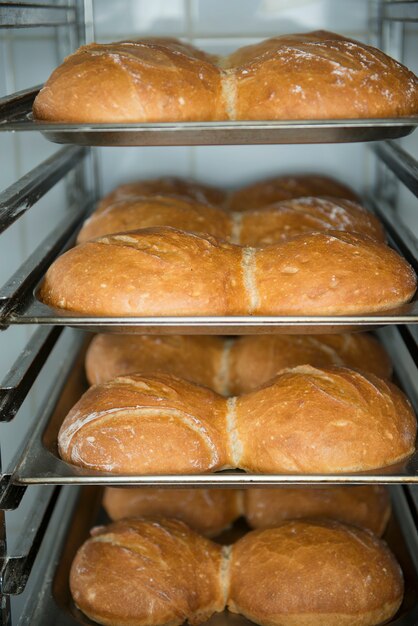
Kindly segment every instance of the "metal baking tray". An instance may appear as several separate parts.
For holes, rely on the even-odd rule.
[[[74,626],[79,623],[88,626],[94,626],[95,622],[91,621],[78,610],[72,599],[68,582],[71,563],[79,546],[88,538],[91,526],[108,522],[101,505],[102,489],[94,488],[82,488],[78,501],[72,506],[72,515],[67,527],[60,531],[59,540],[54,543],[53,554],[49,554],[48,572],[40,578],[38,600],[32,613],[27,613],[19,625],[44,626],[55,624],[62,626]],[[404,574],[405,584],[405,593],[403,602],[396,616],[388,623],[394,626],[415,626],[418,622],[418,535],[404,489],[398,487],[391,489],[393,512],[384,537],[400,563]],[[234,615],[226,611],[216,614],[205,624],[213,626],[248,626],[253,623],[239,615]],[[233,543],[248,529],[241,519],[231,529],[221,534],[216,540],[223,544]]]
[[[246,334],[316,334],[350,332],[369,330],[376,327],[397,324],[418,324],[418,294],[412,302],[395,309],[373,314],[330,316],[200,316],[128,317],[92,316],[50,307],[42,303],[37,297],[39,286],[21,307],[10,314],[6,321],[7,324],[41,324],[70,326],[94,332],[104,332],[134,334],[210,334],[223,335]]]
[[[7,118],[0,122],[0,131],[39,131],[50,141],[61,144],[73,144],[85,146],[167,146],[204,145],[295,144],[363,142],[400,138],[412,133],[418,124],[418,116],[404,117],[364,119],[257,121],[186,122],[160,123],[98,124],[76,124],[34,121],[31,113],[27,110],[18,115]]]
[[[21,485],[42,484],[127,485],[177,487],[208,486],[218,487],[238,487],[306,483],[389,483],[418,483],[418,449],[405,463],[363,473],[325,474],[254,474],[236,470],[231,470],[214,473],[186,475],[115,475],[77,467],[60,459],[57,448],[57,435],[63,419],[88,386],[84,371],[85,349],[80,352],[63,387],[49,396],[31,435],[26,448],[20,456],[11,477],[11,483]],[[418,398],[416,390],[416,368],[412,368],[409,361],[405,360],[397,367],[398,383],[403,387],[417,410]],[[409,354],[397,330],[387,329],[394,332],[389,334],[388,341],[397,353],[391,355],[408,358]]]

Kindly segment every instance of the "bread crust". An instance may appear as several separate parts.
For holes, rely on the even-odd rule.
[[[90,384],[104,383],[118,376],[139,372],[150,374],[159,372],[174,375],[210,388],[222,395],[238,395],[255,389],[275,377],[282,369],[307,364],[317,367],[347,366],[370,372],[382,378],[390,378],[392,374],[391,360],[383,347],[373,336],[365,333],[332,335],[270,335],[244,336],[233,339],[224,339],[213,336],[179,336],[129,335],[104,333],[95,336],[88,347],[85,363],[87,378]]]
[[[214,612],[222,611],[225,605],[225,599],[221,576],[222,558],[222,548],[196,533],[180,521],[163,519],[143,520],[138,518],[120,521],[105,527],[93,529],[92,536],[79,549],[72,564],[70,575],[70,587],[75,603],[90,619],[107,626],[158,626],[165,625],[180,626],[186,619],[193,626],[207,620]]]
[[[232,549],[230,569],[231,578],[228,605],[230,611],[240,613],[261,626],[373,626],[384,622],[395,614],[401,604],[403,595],[403,576],[398,564],[384,542],[378,539],[369,532],[330,521],[296,521],[286,523],[277,528],[250,532],[237,542]]]
[[[316,174],[293,174],[291,175],[282,175],[260,180],[232,191],[227,198],[226,203],[227,209],[238,212],[254,209],[259,209],[274,203],[304,197],[319,197],[323,196],[351,200],[359,203],[359,197],[350,187],[330,177]]]
[[[111,235],[75,247],[58,258],[48,270],[40,290],[40,299],[49,306],[92,315],[126,316],[207,315],[333,315],[371,313],[391,309],[409,301],[416,291],[416,276],[409,264],[393,250],[382,244],[358,235],[336,231],[300,235],[282,243],[259,249],[236,246],[212,237],[193,234],[166,227],[159,227]]]
[[[330,32],[316,31],[309,33],[274,37],[257,44],[239,49],[229,57],[217,58],[173,39],[150,39],[84,46],[68,57],[52,74],[35,99],[33,109],[35,119],[74,123],[178,122],[187,121],[370,118],[406,116],[418,112],[418,79],[407,68],[377,49]]]
[[[77,239],[78,244],[106,235],[151,227],[166,226],[203,235],[207,234],[242,245],[259,247],[281,242],[304,233],[338,230],[359,233],[381,242],[385,242],[385,234],[382,226],[377,218],[357,203],[348,200],[319,197],[300,198],[276,203],[261,209],[248,211],[243,214],[234,212],[228,213],[222,209],[175,196],[156,195],[143,197],[136,196],[117,201],[112,204],[108,203],[107,208],[99,207],[84,223]]]
[[[417,426],[415,417],[409,401],[396,386],[372,375],[345,368],[314,368],[310,366],[300,366],[284,371],[264,387],[239,397],[236,404],[236,420],[237,438],[241,443],[240,467],[250,472],[325,474],[348,472],[361,472],[395,464],[408,457],[414,451]]]
[[[319,518],[326,518],[368,529],[378,536],[382,535],[387,525],[391,512],[390,498],[387,489],[380,485],[354,486],[349,485],[339,486],[319,486],[285,486],[273,489],[249,489],[244,491],[244,514],[249,525],[253,528],[268,528],[278,526],[287,521],[304,518],[312,519]]]
[[[130,517],[162,517],[179,519],[196,531],[210,537],[218,535],[221,531],[229,527],[242,513],[242,491],[226,489],[189,489],[139,488],[105,488],[103,506],[112,521]]]
[[[69,463],[113,474],[166,474],[211,472],[227,468],[238,468],[257,473],[326,473],[359,472],[385,467],[404,460],[414,451],[417,425],[415,416],[408,400],[397,387],[374,376],[345,368],[320,369],[305,365],[284,371],[266,386],[237,398],[225,398],[208,389],[168,375],[130,375],[90,388],[68,414],[59,431],[58,444],[60,456]]]

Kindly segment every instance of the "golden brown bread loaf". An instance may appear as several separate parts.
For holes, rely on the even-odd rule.
[[[242,492],[237,490],[221,489],[186,489],[132,488],[106,488],[103,499],[103,505],[110,518],[114,521],[130,517],[163,517],[179,519],[196,531],[208,536],[215,536],[228,527],[242,514]]]
[[[401,604],[403,596],[403,577],[399,565],[385,543],[375,537],[369,532],[330,521],[317,522],[293,521],[273,529],[253,531],[242,538],[232,547],[228,607],[230,611],[241,614],[261,626],[373,626],[383,623],[395,614]]]
[[[222,61],[222,66],[227,69],[227,86],[230,90],[229,113],[235,119],[257,120],[262,119],[323,119],[385,117],[412,115],[418,111],[418,79],[413,73],[378,49],[327,31],[316,31],[308,33],[278,36],[240,49]]]
[[[210,390],[167,375],[144,376],[133,374],[90,388],[75,405],[63,422],[58,438],[60,456],[67,462],[112,473],[147,474],[179,473],[190,474],[222,469],[229,466],[227,426],[227,407],[225,399]]]
[[[193,625],[205,622],[214,612],[223,611],[225,603],[222,568],[224,563],[221,547],[195,533],[180,521],[159,519],[147,521],[136,518],[117,522],[106,527],[93,529],[91,537],[79,549],[72,564],[70,575],[70,589],[76,605],[91,619],[101,624],[123,626],[157,626],[168,625],[179,626],[186,620]]]
[[[52,74],[35,99],[33,113],[36,118],[54,121],[97,123],[113,122],[117,123],[138,122],[203,121],[227,119],[222,90],[220,70],[212,62],[211,57],[191,46],[176,40],[150,39],[127,41],[108,44],[90,44],[82,47],[68,57]]]
[[[305,518],[327,518],[369,529],[379,536],[384,533],[391,511],[390,500],[387,490],[382,486],[321,486],[302,486],[239,490],[231,489],[171,489],[149,488],[106,488],[104,494],[102,503],[110,519],[114,521],[130,517],[167,517],[180,519],[196,531],[208,536],[215,536],[240,516],[244,515],[249,525],[254,528],[276,527],[287,520]]]
[[[137,196],[143,197],[150,195],[165,195],[180,197],[192,200],[201,203],[206,203],[214,205],[221,206],[225,203],[226,192],[216,187],[201,183],[191,180],[178,177],[163,177],[159,178],[144,180],[120,185],[110,193],[105,196],[98,204],[97,211],[105,210],[115,202],[128,199]]]
[[[396,386],[373,375],[343,368],[320,369],[305,365],[286,370],[264,387],[239,397],[236,402],[235,413],[235,436],[239,444],[238,462],[240,468],[257,473],[325,473],[360,472],[397,463],[411,454],[415,450],[416,420],[409,401]]]
[[[177,229],[211,235],[223,239],[230,239],[232,228],[231,218],[224,210],[181,197],[155,195],[142,197],[136,196],[109,204],[107,208],[96,211],[85,221],[77,238],[78,244],[105,235],[157,226],[169,226]]]
[[[380,537],[384,532],[391,513],[390,499],[387,490],[381,485],[371,486],[323,486],[302,486],[261,489],[248,489],[244,491],[244,511],[247,522],[252,528],[264,528],[275,527],[289,520],[304,518],[326,518],[368,529]]]
[[[259,181],[239,188],[228,195],[226,201],[227,208],[233,211],[244,211],[254,209],[259,209],[274,203],[304,197],[319,197],[324,196],[359,201],[358,197],[351,188],[327,176],[317,175],[294,174],[277,176]]]
[[[105,235],[158,226],[167,226],[204,235],[208,234],[238,244],[250,246],[263,246],[280,242],[303,233],[337,230],[358,233],[368,236],[378,241],[385,241],[384,230],[378,219],[358,204],[349,200],[320,197],[308,197],[279,202],[261,209],[248,211],[243,214],[233,212],[227,213],[222,209],[188,199],[172,196],[155,195],[142,197],[135,196],[109,204],[106,209],[101,208],[93,213],[84,223],[76,241],[80,243]]]
[[[305,365],[284,371],[264,387],[239,397],[226,399],[210,390],[168,375],[148,375],[132,374],[90,388],[75,405],[64,420],[58,435],[59,453],[64,460],[75,465],[116,474],[161,474],[210,472],[231,467],[258,473],[323,473],[362,472],[395,464],[407,458],[415,449],[416,419],[408,400],[397,387],[374,376],[343,368],[320,369]]]
[[[390,378],[392,373],[391,361],[385,350],[373,336],[364,333],[332,335],[289,335],[270,335],[244,336],[231,340],[213,336],[168,336],[108,334],[95,335],[87,351],[85,363],[87,377],[90,384],[102,383],[118,376],[138,372],[149,374],[160,372],[177,376],[208,387],[223,395],[236,395],[250,391],[269,381],[283,369],[305,364],[320,367],[344,365],[373,373],[382,378]]]
[[[58,258],[48,270],[40,290],[40,299],[50,306],[92,315],[128,316],[207,315],[336,315],[379,312],[396,307],[411,300],[416,288],[416,276],[408,263],[389,247],[359,235],[334,231],[301,235],[279,244],[257,249],[237,246],[212,237],[193,234],[166,227],[160,227],[107,236],[75,247]]]
[[[390,378],[392,373],[391,361],[387,353],[375,338],[367,334],[317,335],[313,336],[305,335],[271,335],[243,336],[233,342],[230,352],[228,389],[230,394],[236,395],[250,391],[266,383],[284,369],[306,364],[316,367],[345,366],[372,373],[382,378]],[[113,340],[106,338],[105,343]]]
[[[96,123],[238,120],[252,120],[389,117],[411,115],[418,111],[418,79],[408,69],[379,50],[336,34],[323,31],[316,31],[311,33],[281,36],[239,49],[228,57],[218,59],[179,41],[167,39],[147,39],[106,44],[88,44],[68,57],[52,74],[35,99],[33,110],[35,118],[52,121]]]

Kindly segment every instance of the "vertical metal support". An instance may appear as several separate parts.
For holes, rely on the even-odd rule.
[[[11,626],[11,616],[10,597],[2,594],[0,594],[0,626]],[[7,555],[6,525],[5,518],[5,512],[2,510],[0,510],[0,559],[3,560]]]

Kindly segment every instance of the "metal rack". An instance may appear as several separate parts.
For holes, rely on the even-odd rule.
[[[41,304],[36,298],[36,289],[53,259],[73,244],[79,227],[94,205],[96,191],[89,185],[94,175],[94,152],[88,146],[111,145],[181,145],[319,143],[381,140],[369,146],[376,156],[380,175],[391,172],[418,197],[418,162],[392,140],[410,134],[418,124],[418,118],[379,120],[344,120],[325,122],[298,122],[256,123],[234,122],[186,124],[86,125],[78,126],[37,123],[31,119],[30,110],[39,85],[0,99],[0,131],[40,131],[53,142],[74,144],[61,149],[0,194],[0,235],[28,211],[36,211],[36,202],[58,182],[70,174],[75,176],[70,212],[0,290],[0,329],[6,330],[11,325],[38,324],[39,328],[20,355],[0,388],[0,421],[7,422],[14,418],[54,347],[65,337],[71,337],[71,347],[66,353],[22,446],[7,472],[0,470],[0,625],[11,625],[9,596],[23,591],[32,567],[41,573],[34,595],[28,599],[19,624],[51,624],[74,625],[75,617],[59,606],[51,588],[79,492],[73,485],[100,484],[124,484],[177,486],[242,486],[305,482],[418,483],[418,452],[405,466],[362,475],[314,476],[258,476],[237,472],[223,472],[215,475],[181,476],[114,477],[83,471],[66,464],[57,457],[53,442],[57,425],[67,407],[73,405],[75,389],[81,391],[83,383],[79,359],[85,334],[63,327],[74,326],[80,329],[120,332],[234,334],[277,332],[323,332],[391,326],[378,333],[395,362],[397,379],[418,411],[418,300],[396,311],[378,315],[329,317],[144,318],[94,318],[57,312]],[[92,9],[88,1],[74,0],[64,4],[0,3],[0,28],[48,26],[63,26],[74,29],[78,46],[84,42]],[[418,1],[379,1],[373,26],[380,47],[390,52],[401,48],[404,26],[407,21],[418,21]],[[380,178],[369,204],[385,225],[391,245],[399,249],[418,273],[418,238],[398,220],[396,208],[381,191]],[[23,537],[18,555],[8,553],[4,511],[18,508],[26,489],[32,484],[73,486],[48,489],[39,500],[29,533]],[[418,573],[417,526],[412,517],[413,502],[406,487],[397,486],[393,491],[396,514]],[[407,626],[418,620],[416,611],[410,621],[399,619],[392,623]],[[399,324],[414,324],[396,329]],[[45,537],[47,527],[52,531]]]

